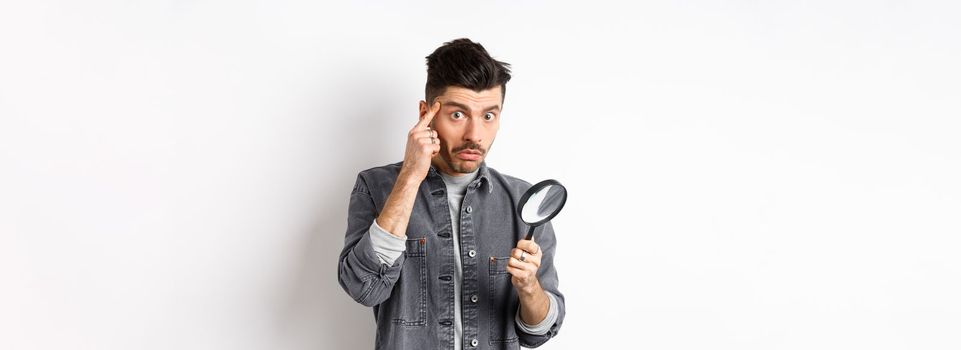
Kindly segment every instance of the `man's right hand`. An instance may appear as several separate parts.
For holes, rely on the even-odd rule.
[[[418,184],[425,179],[431,164],[431,158],[440,151],[440,143],[437,137],[437,132],[429,127],[430,123],[440,108],[441,104],[439,101],[434,103],[427,112],[409,132],[403,164],[399,176],[404,179]]]
[[[425,178],[430,167],[432,157],[439,152],[440,148],[437,132],[428,128],[434,116],[440,108],[440,102],[435,102],[408,134],[408,140],[402,167],[392,190],[386,201],[384,208],[376,219],[376,223],[386,231],[398,237],[406,239],[406,231],[412,210],[419,187]]]

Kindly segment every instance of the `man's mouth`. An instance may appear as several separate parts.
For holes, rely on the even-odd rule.
[[[468,150],[463,150],[457,153],[456,152],[457,157],[463,160],[471,161],[475,161],[480,159],[482,155],[483,154],[479,151],[471,149],[466,149]]]

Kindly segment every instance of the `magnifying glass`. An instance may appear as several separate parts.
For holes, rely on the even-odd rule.
[[[530,227],[525,240],[531,240],[536,227],[545,224],[558,214],[565,204],[567,197],[567,193],[566,188],[557,181],[552,179],[548,179],[537,183],[527,190],[521,198],[517,207],[517,212],[520,218]]]

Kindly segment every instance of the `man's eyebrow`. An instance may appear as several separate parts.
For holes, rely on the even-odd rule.
[[[471,108],[463,104],[457,102],[451,101],[445,101],[447,102],[442,102],[443,105],[449,105],[457,107],[461,109],[468,110],[470,112]],[[495,111],[493,110],[499,111],[501,106],[497,105],[493,105],[493,106],[488,107],[483,111]]]

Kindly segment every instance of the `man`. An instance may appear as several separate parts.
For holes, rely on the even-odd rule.
[[[485,160],[498,130],[501,111],[510,75],[509,64],[494,60],[481,45],[462,38],[444,44],[427,57],[426,99],[419,102],[419,120],[409,132],[403,162],[360,171],[350,197],[345,245],[339,259],[339,283],[355,301],[373,308],[376,325],[376,349],[516,349],[520,346],[536,348],[557,334],[565,315],[564,297],[558,289],[558,278],[553,262],[556,240],[549,222],[535,233],[536,240],[524,240],[528,227],[516,216],[516,203],[531,184],[487,167]]]

